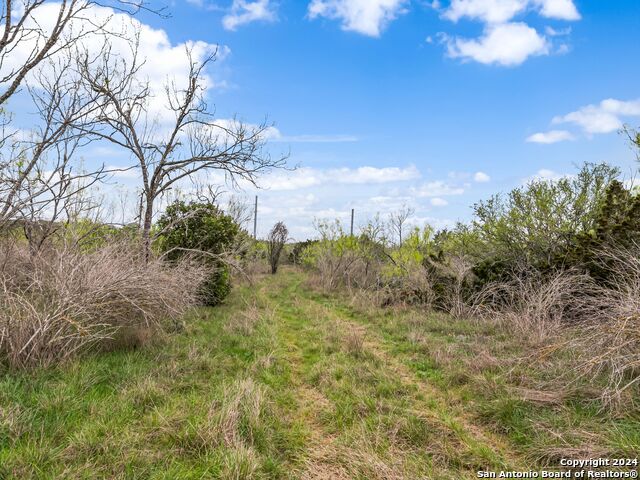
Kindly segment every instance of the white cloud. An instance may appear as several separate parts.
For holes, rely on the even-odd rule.
[[[450,4],[442,13],[443,18],[456,22],[465,17],[485,24],[482,36],[470,39],[443,34],[439,34],[447,46],[447,53],[449,57],[475,61],[485,64],[494,64],[508,66],[519,65],[532,56],[554,53],[566,53],[569,48],[566,44],[554,49],[550,40],[523,21],[515,22],[514,18],[533,10],[544,17],[562,20],[579,20],[580,16],[572,0],[451,0]],[[569,34],[570,30],[556,30],[547,26],[547,35],[551,37]]]
[[[578,126],[584,130],[587,134],[600,134],[614,132],[621,128],[623,125],[622,117],[640,117],[640,99],[629,101],[622,101],[614,99],[606,99],[596,105],[588,105],[566,115],[555,117],[552,121],[553,124],[559,124],[570,123]]]
[[[365,166],[356,168],[343,168],[323,170],[307,167],[288,172],[279,171],[263,177],[260,183],[262,187],[277,191],[302,189],[330,183],[353,185],[380,184],[412,180],[420,178],[420,173],[414,165],[405,168],[391,167],[385,167],[381,168]]]
[[[544,179],[550,179],[552,180],[562,178],[563,175],[548,169],[542,169],[537,172],[536,176],[539,178]]]
[[[257,0],[253,1],[241,0],[233,0],[230,12],[222,18],[223,27],[227,30],[235,31],[240,26],[257,21],[272,22],[276,20],[276,14],[273,6],[269,0]]]
[[[139,78],[149,80],[153,93],[161,92],[166,79],[175,79],[180,86],[180,80],[186,80],[189,69],[189,61],[185,53],[185,48],[191,48],[194,61],[200,62],[213,53],[217,52],[219,61],[223,59],[230,53],[229,47],[215,45],[202,41],[189,41],[173,44],[164,30],[154,28],[125,13],[118,12],[106,7],[92,6],[80,18],[74,19],[68,30],[87,31],[97,24],[105,24],[105,30],[119,34],[106,37],[102,34],[88,34],[83,37],[81,43],[88,51],[91,56],[98,55],[103,47],[106,39],[112,44],[112,54],[130,62],[132,61],[131,47],[126,38],[133,38],[136,32],[139,32],[138,62],[145,61],[139,72]],[[37,9],[25,28],[29,28],[38,23],[45,31],[50,31],[58,14],[59,4],[53,3],[46,3]],[[23,40],[7,59],[2,68],[2,73],[24,62],[31,53],[34,43]],[[207,87],[216,84],[211,77],[206,77]]]
[[[565,36],[570,34],[572,30],[570,26],[564,29],[557,30],[550,26],[546,26],[548,27],[545,27],[545,33],[549,36],[553,37],[560,36]]]
[[[487,26],[482,37],[477,39],[451,38],[444,36],[447,47],[447,55],[452,58],[460,58],[464,60],[473,60],[485,64],[496,64],[504,66],[515,66],[521,64],[531,56],[544,55],[548,54],[550,50],[550,44],[544,36],[540,36],[536,30],[523,23],[508,23]]]
[[[414,165],[405,168],[391,167],[378,168],[365,166],[355,169],[343,168],[335,170],[330,170],[329,173],[333,180],[341,183],[360,184],[383,183],[398,181],[403,181],[416,179],[420,177],[420,173]]]
[[[291,135],[285,135],[276,126],[269,126],[264,131],[263,138],[271,143],[349,143],[359,141],[357,136],[345,134],[313,134]],[[219,119],[214,122],[214,124],[222,127],[231,129],[238,125],[238,121],[233,119]],[[251,130],[258,130],[259,125],[245,123],[245,126]]]
[[[444,199],[437,197],[430,199],[430,201],[431,205],[437,207],[443,207],[448,205],[448,202]]]
[[[448,8],[444,13],[444,17],[453,21],[457,21],[464,17],[480,20],[487,23],[502,23],[510,20],[517,14],[525,10],[528,4],[528,0],[453,0]]]
[[[229,48],[201,41],[188,40],[181,43],[173,43],[166,32],[143,23],[137,18],[110,8],[93,5],[83,11],[82,16],[73,20],[68,29],[77,32],[87,32],[79,36],[78,47],[86,51],[90,59],[96,59],[95,63],[102,61],[108,62],[114,71],[120,67],[115,65],[123,62],[131,67],[134,57],[129,39],[137,38],[136,60],[139,67],[136,73],[136,81],[147,82],[149,87],[146,109],[147,113],[140,122],[147,121],[155,124],[150,137],[155,140],[167,133],[169,127],[175,120],[175,112],[169,106],[165,88],[166,84],[174,84],[180,90],[186,88],[190,69],[188,50],[193,61],[200,64],[214,54],[217,58],[202,72],[201,81],[205,97],[208,92],[220,85],[214,77],[219,71],[217,67],[230,53]],[[21,41],[0,66],[0,79],[16,67],[29,59],[36,41],[34,36]],[[25,28],[31,28],[37,24],[46,31],[50,31],[59,12],[60,4],[44,2],[26,22]],[[25,84],[38,89],[40,78],[53,78],[52,69],[59,70],[66,60],[53,55],[26,76]],[[63,71],[70,79],[77,75],[75,68],[67,68]],[[104,57],[105,41],[109,44],[110,57]],[[104,25],[103,33],[93,33],[97,25]],[[112,162],[114,158],[108,158],[106,162]],[[101,147],[104,143],[95,145]]]
[[[369,202],[376,204],[387,204],[392,203],[395,205],[402,205],[407,203],[412,197],[393,195],[377,195],[369,199]]]
[[[574,136],[569,132],[565,130],[550,130],[552,131],[535,133],[527,138],[526,141],[531,143],[550,144],[574,139]]]
[[[452,0],[442,16],[453,21],[457,21],[464,17],[479,20],[486,23],[503,23],[511,20],[528,9],[534,9],[544,17],[565,20],[579,20],[580,16],[572,0]]]
[[[138,36],[137,60],[140,67],[137,74],[137,80],[149,82],[149,112],[151,119],[157,119],[160,124],[159,132],[167,122],[175,120],[175,113],[168,108],[164,86],[169,82],[174,82],[178,88],[184,88],[188,80],[189,66],[189,58],[185,53],[189,48],[193,62],[200,63],[215,53],[218,62],[225,59],[230,53],[229,48],[201,41],[189,41],[174,44],[164,30],[154,28],[129,15],[109,8],[94,5],[86,9],[81,18],[73,19],[68,30],[89,32],[93,31],[96,25],[104,25],[104,29],[114,35],[105,35],[98,33],[88,33],[82,36],[79,45],[87,51],[90,58],[102,59],[106,40],[110,43],[111,63],[123,61],[130,65],[134,61],[129,40]],[[8,72],[29,59],[36,42],[35,37],[20,42],[0,67],[0,78]],[[36,10],[25,24],[25,28],[31,28],[38,23],[46,32],[52,30],[59,8],[59,4],[46,2]],[[26,82],[37,87],[36,74],[40,74],[46,78],[50,76],[51,62],[42,62],[37,69],[26,77]],[[213,77],[214,69],[213,65],[202,75],[203,88],[212,89],[219,85]],[[67,69],[66,74],[74,76],[74,69]],[[57,60],[54,55],[51,60],[54,64]]]
[[[322,17],[341,21],[343,30],[352,31],[377,38],[388,24],[406,11],[404,7],[408,0],[312,0],[308,7],[308,14],[311,19]]]
[[[411,191],[414,196],[424,198],[448,196],[458,195],[462,195],[465,191],[463,187],[451,185],[441,180],[424,183],[416,188],[412,188]]]
[[[475,182],[481,183],[485,183],[490,181],[491,179],[489,175],[483,172],[480,171],[475,173],[473,177]]]
[[[550,18],[572,21],[579,20],[581,17],[573,1],[574,0],[534,0],[534,4],[540,9],[540,14],[545,17]]]

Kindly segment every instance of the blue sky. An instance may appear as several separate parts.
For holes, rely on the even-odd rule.
[[[220,119],[235,115],[254,124],[267,117],[277,128],[269,147],[274,153],[290,151],[290,163],[302,167],[294,172],[276,172],[261,179],[259,232],[264,233],[275,221],[284,220],[298,240],[313,234],[313,217],[346,217],[352,207],[360,224],[378,211],[384,216],[405,203],[416,210],[411,222],[443,226],[471,218],[471,204],[496,192],[507,190],[535,176],[550,178],[574,172],[576,163],[605,161],[622,167],[628,177],[636,170],[635,157],[618,131],[623,123],[640,126],[640,64],[637,51],[640,40],[640,1],[634,0],[377,0],[177,0],[169,6],[170,19],[144,14],[138,20],[167,37],[149,51],[160,62],[174,63],[183,42],[196,41],[219,45],[223,54],[210,73],[214,83],[207,93]],[[255,193],[248,189],[240,194],[249,197]],[[133,185],[135,178],[121,179]],[[106,161],[127,162],[114,157]]]

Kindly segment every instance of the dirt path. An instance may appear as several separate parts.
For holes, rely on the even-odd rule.
[[[311,292],[303,286],[303,277],[294,273],[274,278],[259,294],[275,313],[280,348],[290,367],[297,400],[297,415],[309,431],[308,445],[298,475],[302,478],[378,478],[382,479],[421,478],[477,478],[476,471],[523,468],[523,463],[502,440],[477,424],[456,405],[461,402],[451,398],[407,367],[366,319],[346,318],[340,310],[317,300]]]

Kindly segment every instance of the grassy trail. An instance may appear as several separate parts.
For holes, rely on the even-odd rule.
[[[0,478],[250,479],[447,479],[476,478],[476,470],[528,469],[537,460],[517,454],[528,449],[519,439],[540,443],[526,415],[540,416],[548,410],[516,410],[510,402],[507,416],[503,403],[492,418],[499,418],[501,429],[489,428],[490,422],[479,421],[477,401],[442,372],[441,365],[432,361],[441,347],[461,343],[466,326],[420,319],[420,336],[414,330],[410,318],[400,321],[393,312],[379,310],[369,314],[359,313],[338,297],[320,295],[305,286],[306,275],[289,269],[273,277],[262,278],[255,286],[237,288],[224,307],[200,310],[187,319],[186,330],[135,351],[100,353],[57,368],[28,373],[10,373],[0,379]],[[563,429],[569,421],[582,428],[581,418],[551,410],[548,414]],[[635,433],[626,433],[620,452],[637,447]],[[607,432],[609,426],[595,419]]]
[[[480,469],[498,470],[522,467],[522,462],[515,458],[503,441],[474,424],[445,394],[413,372],[364,318],[352,319],[343,315],[344,305],[333,306],[302,286],[302,277],[291,274],[287,277],[279,277],[267,294],[280,320],[280,340],[295,374],[299,409],[308,428],[313,433],[303,478],[477,478],[475,472]]]

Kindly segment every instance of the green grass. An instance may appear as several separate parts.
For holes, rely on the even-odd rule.
[[[338,479],[415,478],[451,479],[474,478],[476,470],[525,469],[553,463],[558,456],[600,451],[627,457],[640,450],[640,426],[633,414],[609,415],[574,397],[551,403],[523,399],[515,391],[537,375],[513,362],[520,352],[515,341],[495,328],[410,309],[394,310],[360,309],[350,306],[349,299],[319,294],[305,286],[305,274],[286,269],[274,278],[264,278],[252,287],[236,288],[224,307],[196,311],[186,319],[186,330],[134,351],[98,353],[58,367],[25,373],[8,372],[0,378],[0,478],[142,478],[175,479],[206,478],[334,478]]]

